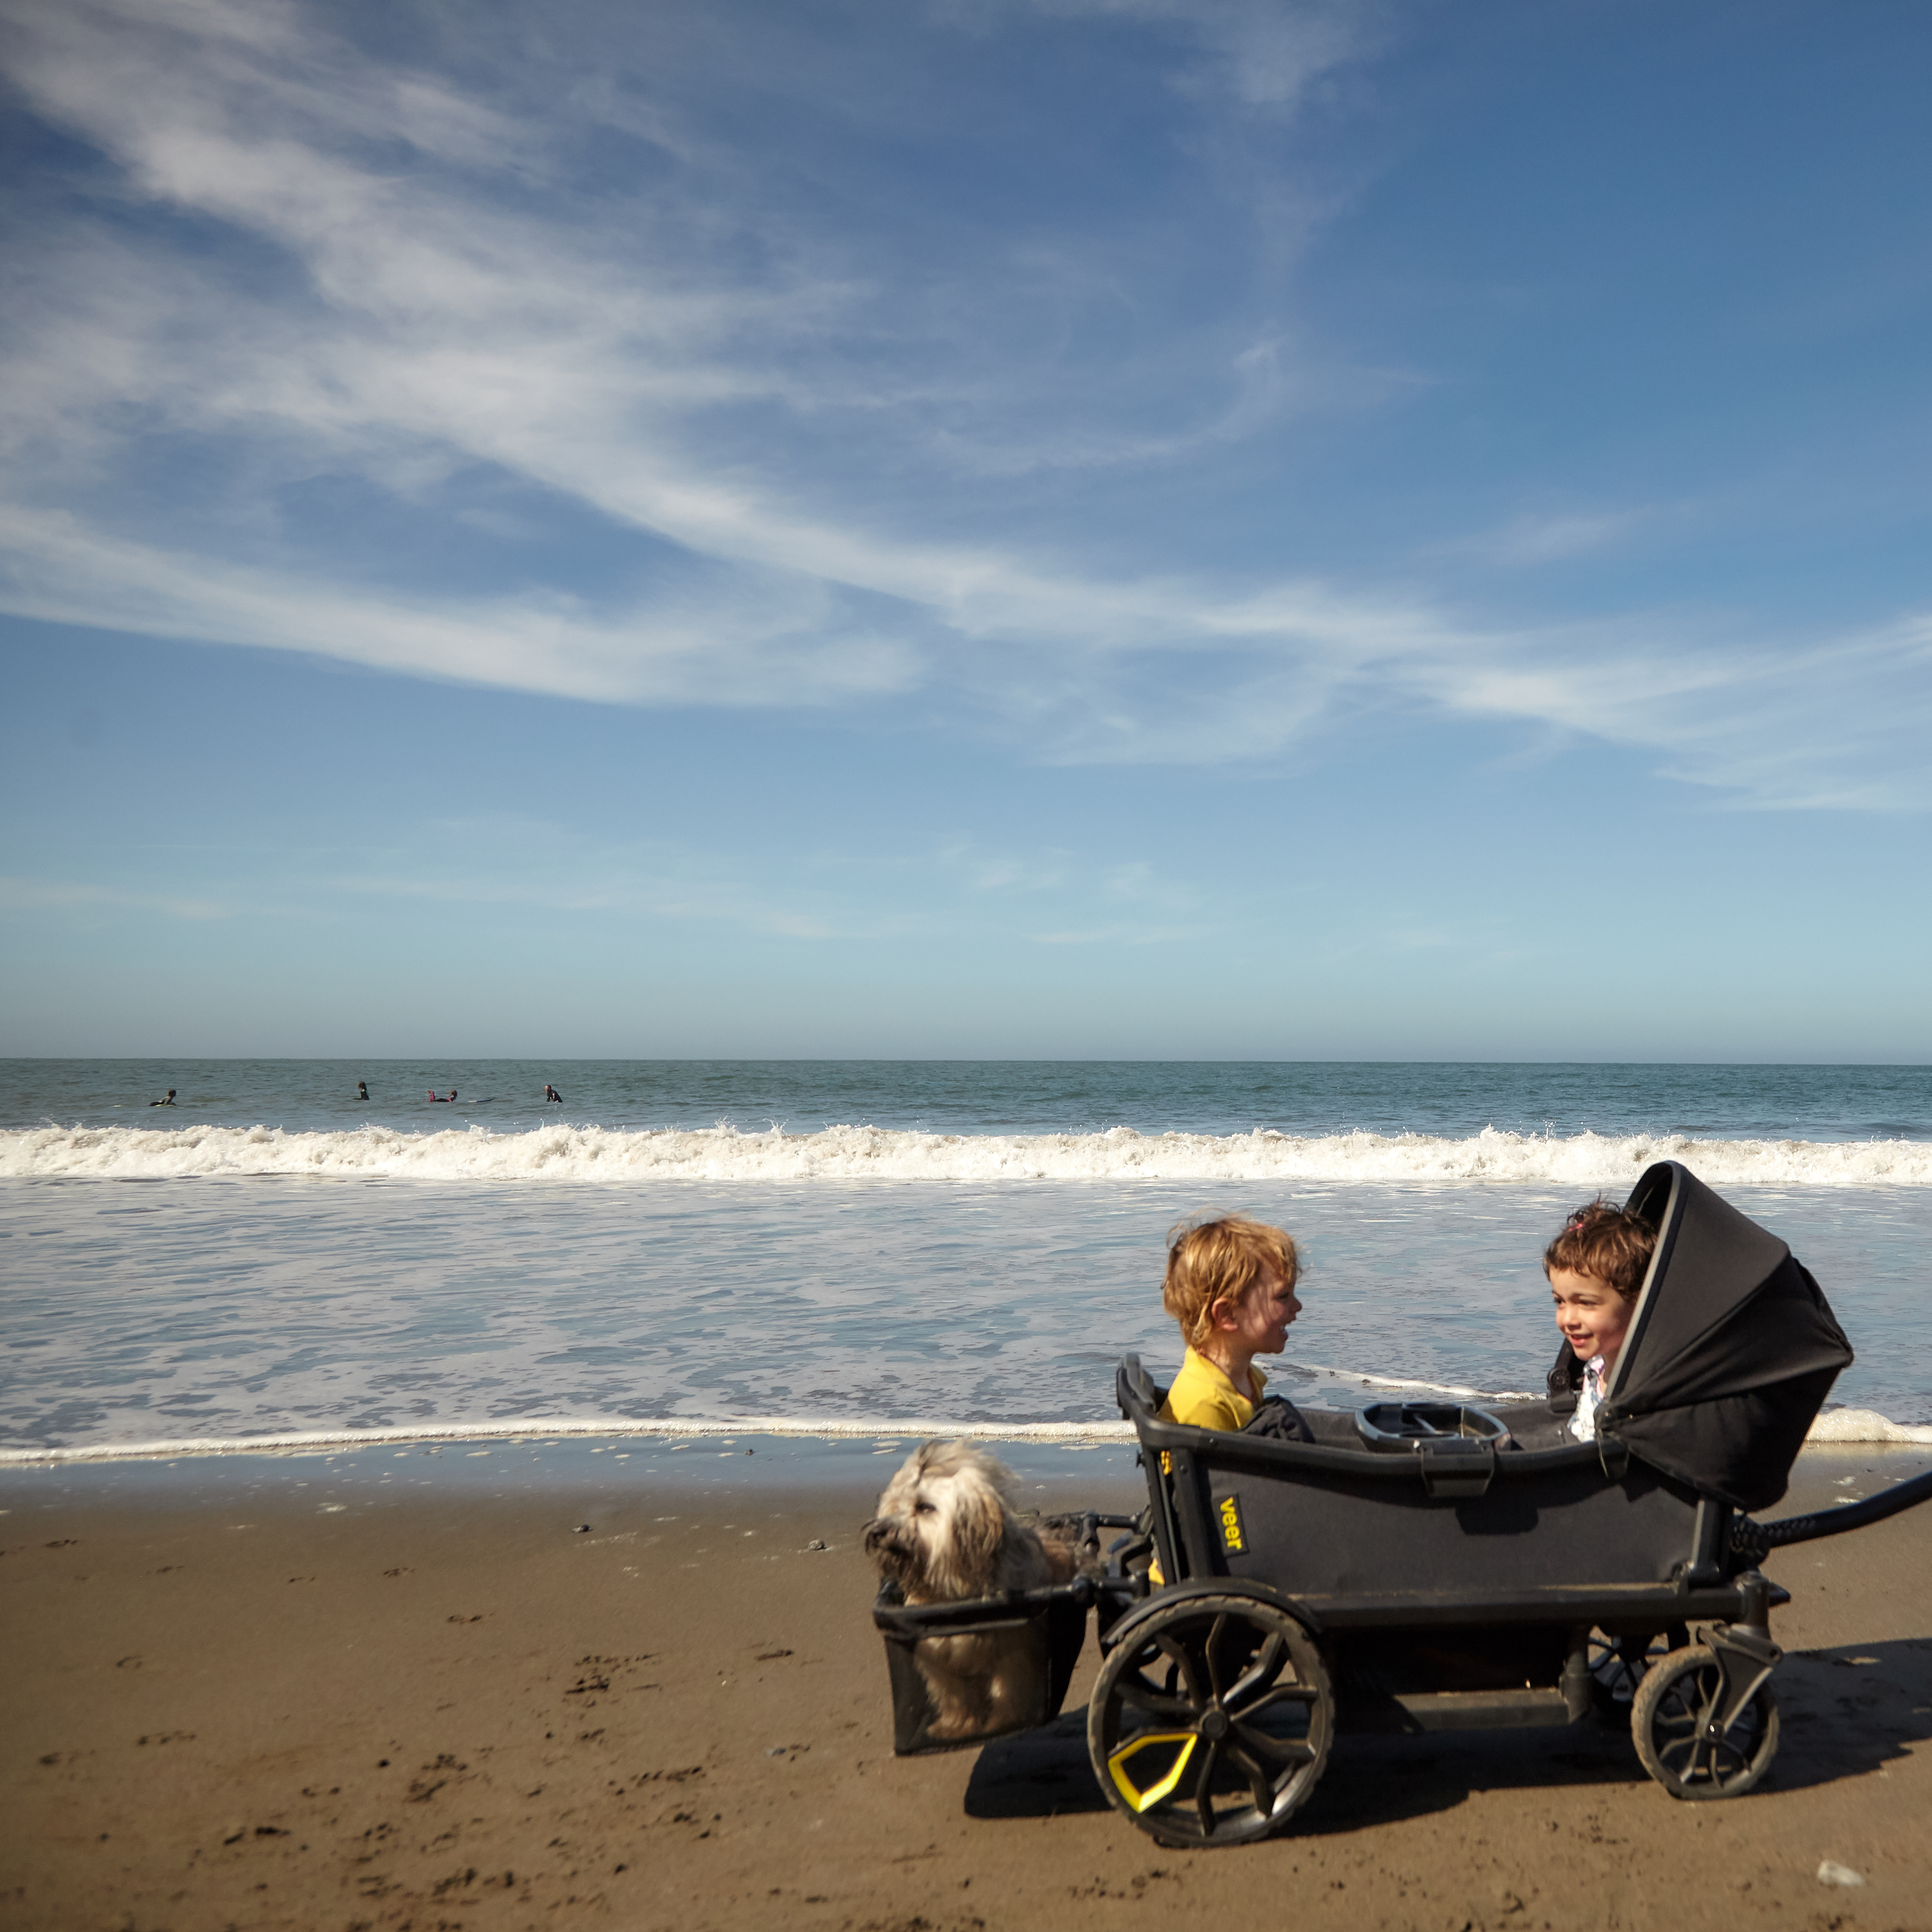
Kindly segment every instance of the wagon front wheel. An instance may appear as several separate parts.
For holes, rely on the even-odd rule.
[[[1740,1796],[1757,1784],[1775,1755],[1780,1736],[1777,1702],[1768,1685],[1761,1684],[1726,1729],[1718,1724],[1725,1688],[1724,1668],[1709,1646],[1699,1643],[1673,1652],[1646,1672],[1634,1699],[1631,1720],[1634,1742],[1646,1770],[1674,1798],[1696,1801]]]
[[[1143,1830],[1167,1846],[1213,1847],[1250,1842],[1276,1832],[1305,1799],[1323,1773],[1334,1732],[1334,1695],[1318,1651],[1309,1631],[1291,1615],[1270,1602],[1239,1596],[1202,1593],[1159,1604],[1122,1634],[1103,1664],[1089,1704],[1088,1738],[1096,1777],[1110,1802]]]

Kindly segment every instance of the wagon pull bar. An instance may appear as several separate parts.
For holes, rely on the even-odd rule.
[[[1855,1502],[1842,1504],[1826,1510],[1760,1523],[1743,1517],[1733,1522],[1731,1540],[1733,1550],[1756,1563],[1771,1550],[1840,1534],[1878,1522],[1932,1498],[1932,1470]]]

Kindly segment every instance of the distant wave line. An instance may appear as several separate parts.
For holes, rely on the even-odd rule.
[[[1298,1370],[1373,1388],[1440,1395],[1463,1401],[1518,1402],[1543,1399],[1544,1390],[1484,1390],[1464,1385],[1441,1384],[1420,1379],[1386,1377],[1366,1373],[1358,1370],[1316,1363],[1297,1363],[1267,1371],[1271,1375]]]
[[[754,1416],[737,1420],[529,1418],[514,1420],[284,1432],[237,1438],[209,1437],[130,1444],[84,1444],[41,1449],[0,1449],[0,1466],[314,1450],[439,1442],[544,1440],[548,1438],[712,1440],[754,1436],[826,1440],[920,1440],[936,1437],[1059,1444],[1132,1442],[1134,1432],[1127,1422],[968,1422],[925,1418],[831,1419]]]
[[[1932,1142],[1891,1140],[1851,1142],[1696,1138],[1676,1134],[1532,1136],[1489,1128],[1465,1137],[1360,1132],[1302,1136],[1260,1127],[1241,1134],[1142,1133],[1124,1126],[1095,1133],[969,1136],[835,1124],[813,1132],[744,1132],[726,1124],[705,1130],[608,1128],[555,1124],[506,1132],[483,1129],[404,1131],[374,1125],[347,1130],[304,1132],[266,1126],[56,1126],[0,1130],[0,1178],[328,1178],[481,1183],[555,1181],[620,1186],[685,1180],[779,1183],[866,1180],[946,1182],[1055,1181],[1497,1183],[1594,1187],[1628,1182],[1655,1160],[1678,1158],[1718,1186],[1932,1186]]]
[[[535,1441],[566,1438],[735,1442],[746,1436],[820,1440],[871,1440],[883,1447],[933,1438],[1091,1446],[1124,1445],[1135,1440],[1131,1425],[1123,1422],[994,1422],[880,1417],[844,1419],[752,1416],[738,1419],[536,1418],[382,1428],[284,1432],[254,1436],[0,1450],[0,1467],[247,1454],[298,1454],[430,1442]],[[1932,1444],[1932,1426],[1900,1424],[1872,1410],[1846,1408],[1828,1412],[1815,1420],[1806,1439],[1812,1443]],[[1441,1386],[1360,1378],[1377,1386],[1432,1388]]]

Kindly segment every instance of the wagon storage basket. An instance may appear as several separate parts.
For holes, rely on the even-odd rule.
[[[1084,1642],[1088,1610],[1099,1594],[1092,1580],[1082,1576],[1066,1584],[944,1604],[907,1606],[897,1583],[885,1582],[874,1606],[874,1622],[884,1636],[893,1701],[896,1755],[914,1755],[961,1748],[1046,1724],[1059,1714]]]

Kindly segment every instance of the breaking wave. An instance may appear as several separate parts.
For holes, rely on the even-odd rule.
[[[1855,1142],[1701,1139],[1676,1135],[1532,1136],[1489,1129],[1466,1138],[1358,1132],[1304,1137],[1264,1130],[1226,1136],[1132,1130],[1029,1136],[956,1135],[831,1125],[820,1131],[604,1128],[557,1125],[506,1132],[482,1129],[410,1133],[372,1125],[349,1131],[295,1132],[268,1127],[44,1127],[0,1132],[0,1178],[168,1178],[202,1177],[301,1176],[454,1182],[563,1181],[624,1186],[672,1180],[800,1182],[812,1180],[1482,1182],[1614,1187],[1659,1159],[1679,1159],[1714,1186],[1932,1187],[1932,1142],[1899,1140]]]
[[[885,1448],[933,1436],[1066,1445],[1125,1444],[1136,1439],[1132,1424],[1123,1422],[985,1422],[880,1416],[856,1419],[775,1417],[655,1419],[541,1417],[397,1426],[274,1432],[254,1436],[193,1437],[134,1442],[0,1448],[0,1466],[322,1450],[406,1444],[564,1438],[664,1441],[677,1443],[722,1438],[734,1445],[743,1437],[830,1441],[871,1440]],[[1869,1408],[1828,1411],[1812,1424],[1806,1439],[1814,1444],[1932,1445],[1932,1426],[1901,1425]],[[1418,1388],[1436,1385],[1406,1383],[1384,1385]]]

